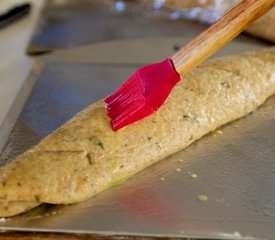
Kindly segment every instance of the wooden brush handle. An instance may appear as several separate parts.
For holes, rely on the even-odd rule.
[[[182,75],[186,73],[198,65],[221,48],[244,30],[248,25],[266,12],[270,9],[275,5],[275,0],[245,0],[230,11],[223,17],[212,25],[182,48],[175,54],[172,57],[175,67],[178,73]]]

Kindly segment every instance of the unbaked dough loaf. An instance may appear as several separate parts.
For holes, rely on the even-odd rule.
[[[246,32],[258,37],[265,39],[274,43],[275,43],[275,8],[273,8],[266,14],[257,21],[252,24],[246,31]]]
[[[152,164],[186,147],[204,135],[227,123],[244,116],[253,111],[275,92],[275,47],[258,52],[252,52],[213,60],[203,64],[186,75],[180,83],[176,86],[163,106],[155,113],[140,121],[126,127],[116,132],[112,131],[104,107],[103,100],[89,106],[35,146],[0,168],[0,217],[12,216],[26,211],[42,203],[63,204],[69,204],[83,201],[118,182],[131,176]]]
[[[164,0],[166,1],[150,0],[152,1],[161,3],[161,7],[165,10],[165,7],[171,11],[179,12],[183,13],[179,16],[185,17],[191,19],[196,19],[207,23],[211,23],[215,21],[222,16],[232,8],[242,1],[240,0],[206,0],[202,1],[198,0]],[[275,7],[266,14],[254,23],[249,26],[246,32],[258,37],[271,41],[275,43]]]

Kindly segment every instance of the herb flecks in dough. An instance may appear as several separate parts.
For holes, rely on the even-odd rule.
[[[230,88],[231,87],[229,83],[226,81],[222,82],[221,81],[221,85],[226,88]]]
[[[1,196],[0,194],[0,200],[6,200],[7,198],[7,196],[5,195]]]
[[[34,195],[34,197],[36,201],[36,202],[40,202],[40,196],[38,195]]]
[[[91,136],[89,139],[93,144],[98,146],[104,150],[104,146],[102,142],[95,136]]]
[[[89,165],[93,165],[93,161],[92,157],[90,153],[87,153],[86,157],[88,161]]]
[[[186,120],[190,120],[192,118],[188,115],[183,115],[183,118]]]
[[[3,187],[5,187],[7,182],[6,179],[2,179],[0,182],[1,183]]]

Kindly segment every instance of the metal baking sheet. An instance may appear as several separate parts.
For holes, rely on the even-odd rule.
[[[82,203],[66,206],[44,205],[29,212],[12,218],[1,220],[0,230],[9,230],[67,232],[112,235],[171,237],[206,239],[273,239],[275,232],[275,97],[271,97],[259,110],[242,119],[227,125],[218,131],[207,135],[186,149],[146,169],[122,184],[105,191]],[[116,56],[107,56],[108,64],[95,63],[88,50],[86,60],[82,62],[74,61],[68,57],[77,55],[75,51],[69,54],[59,53],[56,62],[50,57],[41,65],[35,67],[28,80],[25,90],[32,92],[18,117],[0,156],[0,160],[2,164],[28,148],[59,126],[84,107],[110,93],[140,65],[148,61],[147,55],[132,61],[131,64],[126,64],[127,60]],[[235,41],[222,50],[224,54],[241,49],[261,48],[260,44],[253,46]],[[171,52],[170,41],[160,54]],[[208,201],[198,201],[199,194],[208,196]],[[22,104],[22,99],[18,98],[16,103]],[[192,178],[191,173],[197,174],[197,178]],[[157,46],[162,49],[160,40]],[[27,93],[21,95],[26,99]]]
[[[150,14],[145,10],[138,10],[133,0],[127,2],[125,5],[127,11],[117,11],[116,5],[116,1],[108,0],[101,1],[99,0],[73,0],[67,1],[47,0],[32,38],[29,45],[28,52],[31,54],[35,54],[63,48],[70,48],[82,45],[105,41],[126,39],[148,37],[173,36],[186,36],[191,34],[194,36],[206,27],[198,23],[181,20],[172,20],[157,14]]]

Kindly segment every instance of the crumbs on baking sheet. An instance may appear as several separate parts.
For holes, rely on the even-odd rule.
[[[202,202],[203,202],[208,200],[208,196],[206,195],[198,195],[198,200]]]
[[[223,131],[219,129],[215,131],[217,132],[215,133],[222,134],[223,134]]]
[[[198,177],[198,174],[194,173],[193,173],[189,171],[188,173],[191,179],[192,178],[194,179]]]
[[[190,177],[194,179],[198,177],[198,175],[194,173],[193,173],[189,175],[191,176]]]

